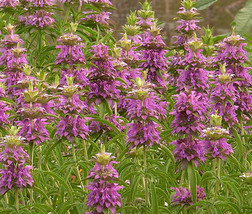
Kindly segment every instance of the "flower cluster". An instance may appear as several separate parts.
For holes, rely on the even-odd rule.
[[[84,63],[85,59],[83,54],[82,49],[84,46],[81,39],[78,35],[76,35],[73,33],[67,33],[59,38],[58,41],[59,42],[63,44],[61,45],[57,45],[56,48],[61,50],[61,52],[59,53],[55,62],[55,64],[67,64],[71,65],[79,63]]]
[[[193,204],[192,199],[191,191],[187,188],[180,187],[178,188],[172,188],[172,190],[176,190],[176,193],[172,196],[171,201],[172,204],[175,205],[179,205],[183,207],[185,207],[189,206]],[[204,191],[204,188],[197,186],[197,201],[200,201],[204,199],[206,195]]]
[[[227,143],[227,141],[226,136],[227,138],[229,136],[229,132],[225,129],[221,128],[222,117],[216,114],[210,116],[210,122],[213,127],[212,127],[202,130],[202,133],[201,137],[205,139],[203,142],[204,147],[206,151],[206,152],[210,158],[219,158],[223,160],[232,153],[234,153],[231,145]]]
[[[218,54],[215,60],[219,63],[224,64],[225,62],[226,67],[226,71],[227,75],[231,75],[233,77],[233,81],[232,86],[235,90],[235,95],[236,99],[232,98],[233,104],[238,108],[234,109],[238,117],[239,115],[239,120],[250,120],[245,114],[251,114],[252,108],[252,96],[249,92],[248,88],[250,87],[252,83],[250,74],[248,73],[249,67],[244,67],[244,63],[248,61],[248,54],[243,48],[246,44],[241,36],[237,35],[233,32],[232,35],[224,39],[222,43],[219,44]]]
[[[32,26],[43,29],[44,28],[50,26],[54,23],[53,13],[45,11],[46,10],[38,10],[34,12],[34,14],[26,16],[20,16],[19,18],[19,22],[24,23],[22,24]]]
[[[23,138],[17,135],[18,129],[14,127],[11,127],[9,134],[4,137],[1,143],[5,147],[1,150],[0,157],[0,162],[3,164],[4,168],[0,170],[1,179],[0,186],[0,194],[3,195],[7,191],[11,189],[22,189],[23,187],[27,187],[32,186],[33,182],[32,175],[31,177],[30,171],[33,167],[25,164],[29,157],[27,153],[23,150],[22,145]]]
[[[161,120],[164,116],[166,112],[166,107],[167,103],[160,100],[158,96],[157,96],[149,89],[149,85],[139,78],[137,78],[136,81],[137,86],[135,88],[131,93],[131,96],[126,106],[127,110],[127,114],[129,119],[133,122],[129,123],[128,136],[127,143],[131,149],[135,147],[147,146],[151,146],[155,143],[156,144],[160,144],[160,139],[159,135],[160,131],[160,126],[155,122],[150,119],[155,118]]]
[[[165,55],[167,52],[165,49],[165,44],[162,39],[160,35],[160,29],[156,27],[155,23],[148,32],[147,30],[142,36],[142,38],[140,42],[140,47],[142,50],[142,54],[141,58],[144,62],[139,65],[140,68],[148,71],[146,80],[154,84],[159,87],[166,88],[166,83],[165,79],[167,76],[165,73],[166,70],[168,65],[167,64]]]
[[[97,103],[98,103],[105,99],[106,99],[110,104],[112,100],[116,100],[118,99],[120,95],[120,91],[118,87],[120,86],[120,82],[116,80],[116,71],[113,65],[112,57],[109,54],[109,47],[103,44],[93,45],[92,48],[93,60],[91,61],[94,65],[95,66],[91,66],[89,71],[88,78],[90,82],[89,87],[90,85],[90,91],[88,94],[89,100],[93,100]]]
[[[60,120],[57,126],[56,127],[56,134],[67,139],[72,142],[73,142],[74,138],[79,137],[83,138],[81,139],[86,139],[89,131],[88,125],[87,127],[86,123],[87,121],[78,114],[80,114],[85,112],[87,108],[88,108],[86,103],[80,99],[80,94],[78,94],[79,85],[75,84],[74,83],[74,76],[70,77],[66,75],[65,76],[65,77],[67,81],[67,85],[61,85],[63,86],[58,88],[61,92],[61,94],[55,104],[57,112],[60,114]]]
[[[118,172],[113,168],[112,164],[118,163],[114,161],[109,161],[113,158],[110,153],[102,152],[96,155],[95,160],[96,162],[94,167],[90,171],[87,177],[88,178],[93,180],[86,188],[91,191],[87,197],[87,207],[93,211],[87,213],[94,213],[101,214],[108,210],[113,214],[117,213],[116,212],[116,206],[121,206],[121,197],[117,190],[124,188],[113,181],[119,178]]]
[[[178,12],[179,20],[177,21],[178,25],[176,28],[179,34],[179,36],[175,36],[176,41],[173,43],[178,46],[182,46],[190,39],[194,32],[200,29],[200,27],[196,24],[200,21],[196,18],[199,14],[197,11],[197,9],[193,7],[195,3],[195,1],[191,0],[183,0],[182,2],[182,6]]]
[[[0,65],[4,65],[4,70],[3,74],[5,75],[6,95],[10,97],[11,97],[18,94],[16,87],[12,87],[16,85],[17,85],[19,80],[20,81],[23,77],[24,79],[24,75],[22,71],[23,67],[29,63],[27,61],[25,57],[27,55],[25,54],[26,50],[20,46],[23,44],[23,40],[18,35],[14,33],[14,26],[10,25],[9,24],[6,28],[7,33],[0,43],[1,44],[1,48]]]
[[[171,124],[172,129],[173,127],[172,133],[176,133],[180,135],[186,134],[189,135],[195,135],[199,134],[204,127],[203,121],[205,120],[205,116],[207,112],[207,109],[208,105],[205,100],[201,99],[201,96],[199,95],[194,91],[187,91],[185,92],[180,92],[180,94],[174,96],[178,99],[173,109],[170,114],[175,116],[173,117],[175,117],[172,123]]]

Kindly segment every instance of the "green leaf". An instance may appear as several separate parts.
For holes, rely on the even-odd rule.
[[[234,22],[236,23],[236,27],[235,29],[237,33],[242,34],[249,32],[252,27],[252,0],[248,0],[244,7],[238,12],[235,18]]]
[[[97,121],[108,126],[112,129],[118,134],[122,134],[121,133],[114,124],[113,124],[109,121],[105,119],[99,118],[95,118],[91,120],[96,121]]]
[[[196,203],[197,201],[197,180],[195,172],[193,163],[189,162],[191,163],[188,163],[187,168],[188,172],[188,176],[190,187],[191,192],[193,201],[193,203]]]
[[[50,171],[44,171],[42,172],[51,176],[56,180],[60,183],[59,184],[63,186],[64,188],[68,193],[71,198],[73,197],[72,193],[72,189],[70,185],[68,183],[63,177],[59,175],[54,172]]]
[[[203,10],[207,8],[213,4],[214,3],[218,1],[216,0],[198,0],[195,5],[195,7],[199,10]]]
[[[34,208],[38,208],[40,210],[44,209],[45,210],[50,211],[52,213],[57,214],[55,210],[49,206],[45,204],[41,204],[37,203],[33,205]]]
[[[224,207],[231,211],[232,213],[233,214],[237,213],[237,214],[239,213],[239,209],[235,206],[236,205],[230,202],[218,201],[216,201],[215,204],[216,205],[219,207]]]
[[[150,183],[151,191],[151,198],[152,212],[150,213],[154,214],[158,214],[158,200],[154,184],[152,182]]]

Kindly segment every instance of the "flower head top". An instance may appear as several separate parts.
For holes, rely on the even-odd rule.
[[[229,132],[225,129],[221,128],[221,122],[222,118],[218,115],[216,110],[215,114],[210,116],[210,124],[214,127],[212,127],[202,130],[202,134],[201,137],[205,139],[203,142],[203,144],[207,153],[208,157],[213,158],[220,158],[223,160],[232,153],[233,153],[233,150],[231,145],[227,143],[227,139],[225,139],[229,136]]]
[[[67,64],[71,65],[80,63],[84,63],[85,58],[81,49],[84,46],[81,39],[78,35],[74,34],[74,30],[75,32],[77,25],[72,23],[71,26],[72,32],[66,34],[62,36],[58,39],[58,42],[62,43],[62,45],[57,45],[56,48],[61,49],[61,52],[59,53],[55,62],[57,64]]]
[[[137,14],[139,15],[137,24],[141,26],[144,29],[151,27],[156,20],[154,17],[154,10],[153,12],[152,7],[150,3],[146,0],[142,5],[142,6],[141,10],[138,10]]]
[[[179,18],[178,22],[177,20],[178,25],[176,28],[180,35],[179,36],[175,36],[176,41],[173,43],[177,46],[182,46],[190,39],[194,32],[200,29],[200,27],[196,25],[199,22],[198,17],[199,13],[198,13],[196,8],[194,8],[195,1],[191,0],[183,0],[181,4],[183,4],[178,13]]]

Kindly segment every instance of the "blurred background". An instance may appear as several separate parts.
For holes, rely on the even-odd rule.
[[[231,27],[230,26],[231,22],[233,21],[236,14],[245,4],[247,0],[219,0],[207,9],[200,11],[201,21],[201,26],[207,26],[214,27],[214,35],[224,34],[230,32]],[[153,9],[155,12],[155,17],[159,19],[159,22],[163,22],[163,33],[164,39],[168,44],[171,43],[171,36],[176,35],[175,26],[176,28],[176,23],[174,19],[178,10],[180,6],[180,0],[152,0]],[[134,11],[140,8],[140,3],[144,2],[144,0],[111,0],[116,10],[112,12],[112,16],[113,22],[116,31],[120,31],[123,24],[125,24],[127,15],[129,14],[130,10]],[[115,35],[119,38],[122,36],[119,34]]]

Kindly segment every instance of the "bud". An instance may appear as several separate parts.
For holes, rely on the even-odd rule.
[[[23,72],[26,76],[30,76],[32,71],[32,70],[31,66],[30,66],[26,64],[25,64],[23,68]]]
[[[136,24],[138,20],[136,14],[136,12],[134,12],[130,11],[130,14],[127,18],[127,24],[131,26],[136,25]]]
[[[224,84],[226,82],[231,82],[233,75],[234,74],[230,74],[226,73],[226,66],[225,64],[221,65],[220,63],[219,67],[220,65],[221,73],[223,74],[218,75],[218,79],[221,84]]]
[[[193,39],[189,41],[187,42],[189,43],[187,43],[191,50],[195,52],[200,49],[202,49],[203,45],[203,42],[202,44],[201,40],[198,39],[196,34],[194,31],[193,38]]]
[[[157,37],[155,36],[160,35],[160,28],[157,28],[156,22],[155,24],[154,22],[151,28],[151,33],[153,37]]]
[[[218,127],[212,127],[210,128],[209,128],[202,130],[202,134],[201,137],[211,140],[218,140],[222,138],[227,138],[229,136],[229,132],[225,129]]]
[[[70,25],[70,29],[68,30],[72,33],[75,33],[77,29],[78,25],[78,23],[75,23],[71,22]]]
[[[140,77],[137,77],[135,81],[136,85],[140,88],[142,87],[144,82],[143,81]]]
[[[183,7],[187,10],[189,10],[193,8],[195,4],[195,1],[193,0],[183,0],[181,4],[182,4]]]
[[[134,25],[124,25],[123,28],[126,34],[130,36],[134,36],[140,33],[140,28],[141,30],[140,26]]]
[[[137,157],[142,156],[143,152],[143,147],[138,147],[140,148],[135,147],[132,149],[131,150],[129,153],[129,155],[134,156],[132,157]]]
[[[15,27],[13,25],[9,24],[5,27],[5,28],[8,34],[13,34]]]
[[[116,58],[120,58],[121,56],[121,48],[120,48],[115,45],[113,49],[112,49],[114,57]]]
[[[22,142],[25,139],[23,138],[22,137],[17,135],[19,131],[20,127],[10,126],[12,127],[8,130],[9,134],[4,137],[3,136],[4,143],[8,148],[12,148],[14,146],[19,146]]]
[[[111,153],[108,153],[104,151],[103,151],[100,153],[96,154],[95,161],[99,164],[104,166],[108,164],[112,158],[111,155]]]
[[[213,113],[210,117],[210,124],[213,126],[217,127],[221,127],[222,123],[222,117],[217,114],[217,112],[216,110],[214,115]]]
[[[123,49],[127,51],[129,51],[131,48],[132,47],[131,40],[128,40],[127,35],[128,34],[124,34],[123,39],[124,40],[120,40],[120,44]]]

